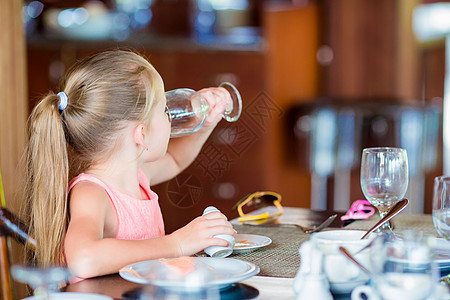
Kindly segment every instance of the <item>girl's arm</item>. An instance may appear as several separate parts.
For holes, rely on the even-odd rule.
[[[88,182],[80,182],[72,189],[70,199],[70,221],[64,243],[64,249],[67,265],[77,277],[86,278],[119,272],[120,268],[139,261],[175,257],[186,255],[192,255],[212,245],[227,246],[227,242],[221,239],[212,238],[212,236],[223,233],[232,235],[236,233],[224,215],[220,213],[210,214],[213,218],[198,217],[182,228],[167,236],[143,240],[119,240],[114,238],[117,230],[117,221],[115,211],[105,191],[96,184]]]
[[[170,140],[166,155],[161,159],[157,161],[145,164],[142,169],[146,174],[151,184],[154,185],[169,180],[177,175],[191,164],[197,156],[206,141],[215,127],[222,118],[226,105],[231,102],[231,97],[228,92],[223,88],[207,88],[198,91],[206,100],[210,108],[206,122],[199,131],[193,134],[179,138],[175,138]]]

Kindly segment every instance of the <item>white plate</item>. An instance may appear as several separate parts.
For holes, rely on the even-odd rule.
[[[435,255],[436,259],[434,260],[439,264],[439,268],[443,271],[450,271],[450,241],[448,241],[442,238],[436,238],[436,242]]]
[[[258,266],[248,262],[230,258],[195,257],[194,259],[201,263],[206,264],[210,273],[208,275],[209,285],[217,287],[220,289],[224,288],[232,284],[249,278],[259,273],[260,270]],[[184,281],[170,280],[164,280],[164,278],[158,278],[156,272],[152,274],[152,278],[146,275],[150,270],[154,270],[165,267],[161,261],[157,260],[150,260],[129,265],[121,269],[119,273],[121,277],[129,281],[142,284],[152,284],[159,287],[170,288],[182,288],[186,285]]]
[[[237,234],[235,237],[235,245],[233,251],[234,254],[242,253],[252,251],[259,248],[264,247],[272,243],[272,240],[268,237],[259,235],[249,234]]]
[[[67,292],[62,292],[58,293],[51,293],[49,299],[52,300],[82,300],[80,299],[87,300],[113,300],[113,298],[104,295],[89,293]],[[29,297],[23,299],[25,300],[33,300],[42,299],[41,297],[33,296]]]

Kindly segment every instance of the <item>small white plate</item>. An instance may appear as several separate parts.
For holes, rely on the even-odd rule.
[[[67,292],[61,292],[57,293],[51,293],[49,299],[52,300],[82,300],[80,299],[87,300],[113,300],[113,298],[104,295],[89,293]],[[42,297],[32,296],[30,297],[24,298],[24,300],[33,300],[42,299]]]
[[[234,254],[249,252],[268,245],[272,243],[272,240],[268,237],[259,235],[249,234],[237,234],[235,237],[235,245],[233,251]]]
[[[209,286],[214,286],[220,289],[227,287],[234,283],[242,281],[258,274],[260,270],[260,268],[252,263],[236,259],[228,258],[197,257],[193,258],[200,263],[206,264],[207,268],[210,272],[208,276],[209,282],[208,281]],[[150,270],[155,270],[161,267],[164,264],[159,260],[150,260],[129,265],[123,268],[119,271],[119,275],[123,278],[129,281],[142,284],[151,284],[160,287],[175,289],[183,289],[187,283],[183,281],[173,280],[166,280],[163,278],[158,276],[158,273],[152,273],[150,277],[147,275]]]

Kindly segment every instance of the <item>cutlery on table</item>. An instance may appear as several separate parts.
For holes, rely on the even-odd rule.
[[[245,225],[264,227],[295,227],[300,229],[305,233],[312,233],[320,231],[325,228],[329,226],[334,220],[337,216],[337,214],[335,214],[330,216],[323,222],[320,225],[312,227],[308,227],[297,224],[291,223],[293,224],[285,223],[264,223],[260,224],[252,223],[242,223]]]
[[[342,254],[356,265],[364,272],[370,275],[370,271],[366,268],[351,254],[350,253],[345,247],[341,246],[339,246],[339,249]]]
[[[365,239],[368,235],[377,229],[390,220],[404,209],[407,205],[409,201],[405,198],[404,198],[399,201],[393,206],[390,209],[383,218],[379,221],[363,235],[361,239]]]
[[[390,220],[399,213],[407,206],[408,202],[409,201],[405,198],[395,204],[388,212],[384,217],[365,233],[361,239],[365,238],[371,233],[378,228],[382,226],[382,224]],[[371,247],[375,240],[374,238],[372,241],[371,241],[365,246],[352,255],[356,255],[361,252]]]

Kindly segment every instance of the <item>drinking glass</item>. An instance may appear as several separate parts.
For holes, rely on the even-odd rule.
[[[32,288],[34,292],[34,296],[38,299],[44,299],[42,300],[51,299],[50,294],[54,293],[59,291],[61,284],[68,282],[69,278],[72,275],[68,269],[60,267],[53,267],[45,269],[37,268],[28,266],[18,265],[14,265],[11,269],[11,273],[13,278],[17,281],[27,284]]]
[[[405,149],[388,147],[377,147],[375,148],[367,148],[363,150],[361,164],[361,173],[360,177],[362,190],[367,200],[378,209],[381,219],[395,203],[404,197],[408,186],[408,167],[407,154]],[[388,221],[379,230],[392,230]]]
[[[439,235],[447,240],[450,240],[450,177],[446,176],[439,176],[434,179],[434,183],[432,213],[434,225]]]
[[[181,88],[166,92],[167,106],[168,111],[171,121],[171,137],[178,137],[197,132],[203,125],[206,120],[209,109],[208,103],[201,95],[201,94],[191,89],[185,88]],[[223,82],[218,86],[225,88],[230,94],[232,101],[225,109],[223,118],[229,122],[234,122],[239,119],[242,109],[242,101],[240,93],[234,85],[228,82]]]
[[[386,239],[382,236],[376,237],[370,251],[371,279],[371,286],[361,286],[356,288],[352,293],[352,299],[362,299],[361,294],[365,294],[367,299],[371,300],[376,299],[391,300],[398,299],[421,300],[430,299],[429,297],[434,293],[436,285],[439,279],[438,271],[433,260],[433,245],[435,238],[431,236],[424,235],[420,232],[408,231],[404,231],[402,239],[397,238],[391,233],[390,238]]]

